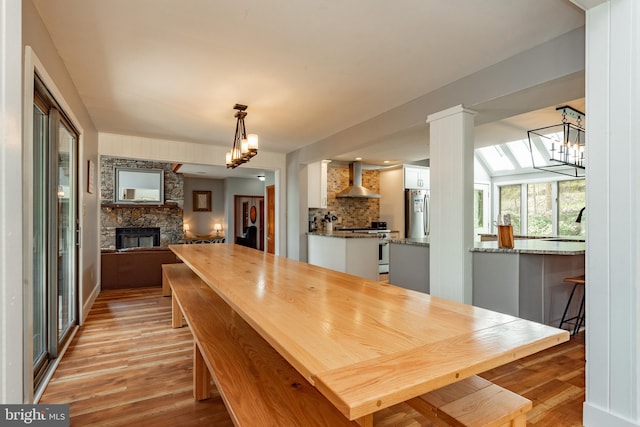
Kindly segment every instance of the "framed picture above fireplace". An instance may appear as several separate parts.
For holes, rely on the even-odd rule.
[[[115,168],[115,203],[130,204],[164,204],[164,171],[161,169],[150,169],[118,168]]]

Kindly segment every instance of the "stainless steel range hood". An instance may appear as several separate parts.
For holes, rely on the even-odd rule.
[[[358,162],[349,163],[349,186],[337,194],[336,197],[367,198],[381,198],[380,195],[362,186],[362,164]]]

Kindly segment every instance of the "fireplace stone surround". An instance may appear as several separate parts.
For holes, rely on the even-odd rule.
[[[101,246],[103,250],[116,249],[116,228],[136,228],[151,227],[160,229],[159,246],[165,246],[178,243],[184,238],[183,225],[184,184],[182,175],[173,172],[171,164],[167,163],[104,156],[100,157],[100,170],[101,226]],[[114,175],[116,167],[147,169],[164,169],[165,203],[161,205],[146,206],[142,205],[114,205]]]

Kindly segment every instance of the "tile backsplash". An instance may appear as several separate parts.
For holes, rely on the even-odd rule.
[[[379,220],[380,204],[380,199],[354,198],[336,198],[336,194],[348,186],[349,182],[349,171],[347,165],[335,165],[329,164],[327,172],[327,209],[309,209],[309,219],[316,217],[319,222],[328,211],[339,219],[334,223],[334,227],[369,227],[371,222]],[[363,186],[379,194],[379,181],[380,175],[378,170],[369,170],[363,169],[362,174],[362,178]],[[319,229],[322,232],[324,224],[320,222]]]

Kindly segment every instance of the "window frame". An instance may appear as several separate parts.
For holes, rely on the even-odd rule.
[[[528,185],[552,182],[552,236],[558,236],[559,226],[559,209],[558,205],[559,193],[559,182],[581,180],[586,180],[585,177],[574,178],[572,177],[554,177],[546,175],[527,179],[512,179],[504,180],[502,179],[493,181],[492,186],[494,196],[492,208],[493,214],[491,224],[491,233],[495,234],[497,231],[495,221],[500,213],[500,188],[506,186],[521,185],[520,226],[520,231],[521,235],[527,235],[528,225]]]

